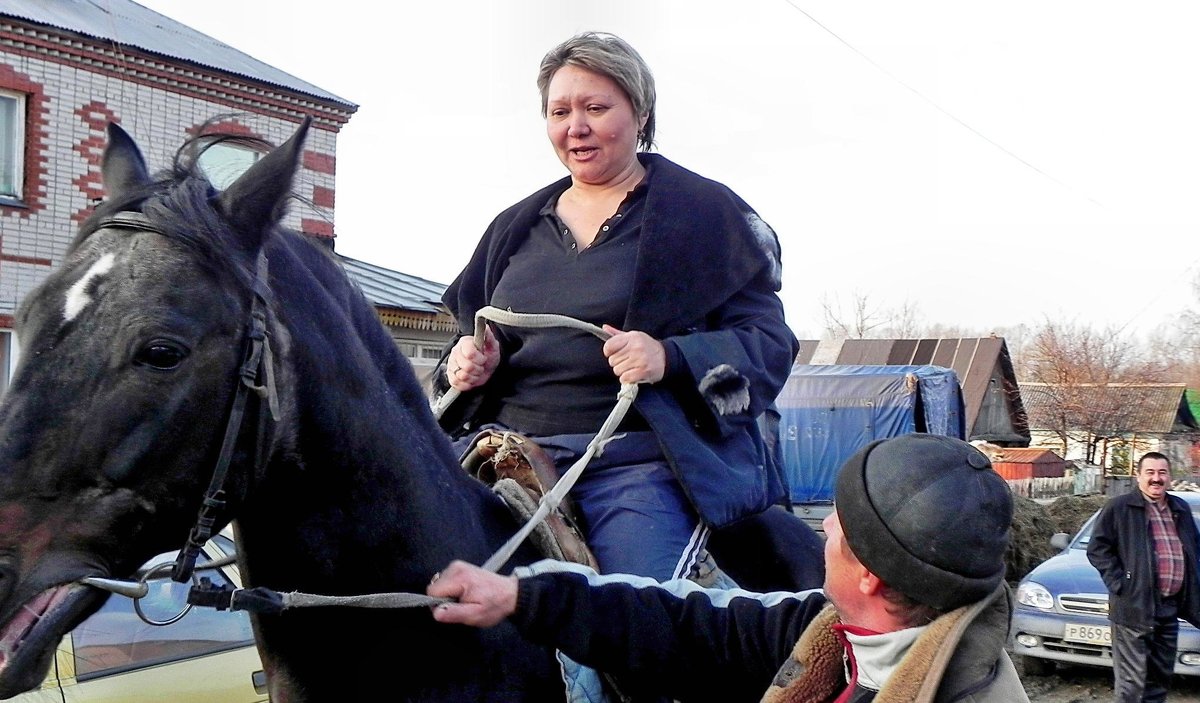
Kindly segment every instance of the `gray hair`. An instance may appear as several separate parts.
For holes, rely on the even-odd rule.
[[[617,36],[605,33],[585,32],[572,37],[549,51],[541,61],[537,78],[537,85],[540,92],[542,115],[547,115],[549,85],[554,74],[564,66],[571,65],[583,68],[610,78],[624,91],[638,117],[647,116],[645,125],[638,134],[638,145],[643,149],[648,149],[653,145],[656,96],[654,80],[649,67],[635,49]]]

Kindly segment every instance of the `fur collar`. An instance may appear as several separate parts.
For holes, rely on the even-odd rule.
[[[874,699],[874,703],[938,703],[956,698],[970,690],[987,685],[995,674],[997,657],[1002,653],[1010,609],[1007,587],[1002,584],[990,597],[947,613],[931,623],[917,640]],[[844,649],[831,627],[838,622],[837,613],[830,604],[808,626],[762,699],[762,703],[829,703],[846,687],[843,664]]]

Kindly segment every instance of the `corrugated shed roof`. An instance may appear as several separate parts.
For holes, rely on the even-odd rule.
[[[337,255],[350,278],[358,284],[369,301],[376,306],[436,314],[444,311],[441,301],[441,297],[447,286],[414,276],[344,256]]]
[[[992,456],[992,462],[1032,464],[1053,464],[1064,463],[1064,459],[1051,450],[1036,448],[1001,448],[997,454]]]
[[[214,69],[340,104],[354,110],[357,105],[254,58],[226,44],[129,0],[0,0],[0,14],[38,24],[136,48],[156,54]]]
[[[953,369],[959,377],[964,399],[967,431],[971,436],[975,436],[973,429],[984,405],[994,371],[998,370],[1011,406],[1011,420],[1014,431],[1028,439],[1025,410],[1004,339],[1000,337],[982,338],[910,339],[887,340],[849,339],[842,341],[834,364],[888,365],[933,365]],[[812,358],[818,349],[817,342],[802,340],[797,361],[804,364],[812,363]]]
[[[1055,415],[1065,415],[1068,429],[1084,429],[1082,425],[1098,423],[1121,426],[1117,427],[1095,427],[1097,431],[1105,432],[1113,429],[1134,432],[1163,434],[1199,430],[1198,423],[1185,399],[1186,384],[1083,384],[1068,386],[1053,384],[1022,382],[1020,386],[1032,429],[1050,429],[1059,427],[1063,421]]]

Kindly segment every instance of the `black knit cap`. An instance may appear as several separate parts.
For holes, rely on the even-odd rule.
[[[1000,583],[1005,573],[1005,557],[1013,511],[1011,494],[1005,481],[994,471],[988,458],[965,441],[937,435],[911,434],[870,443],[844,463],[837,480],[835,505],[847,543],[860,562],[889,586],[911,598],[944,612],[987,597]]]

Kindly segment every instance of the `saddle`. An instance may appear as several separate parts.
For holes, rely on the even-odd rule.
[[[555,464],[542,448],[528,438],[517,433],[483,429],[474,439],[462,460],[462,466],[469,474],[482,481],[503,498],[515,518],[523,524],[534,514],[543,495],[556,484],[560,476]],[[546,557],[585,565],[597,570],[597,563],[582,534],[570,498],[566,497],[531,534],[531,539]]]

